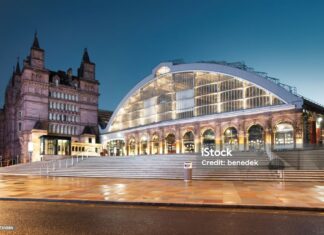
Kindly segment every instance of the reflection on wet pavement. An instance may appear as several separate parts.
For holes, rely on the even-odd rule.
[[[324,208],[324,182],[285,182],[239,181],[199,181],[185,182],[181,180],[155,180],[96,178],[49,177],[27,176],[0,176],[0,198],[10,197],[19,198],[35,198],[92,200],[143,202],[184,203],[207,204],[226,204],[280,206],[307,207],[317,207]]]

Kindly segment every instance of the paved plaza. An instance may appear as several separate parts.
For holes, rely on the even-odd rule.
[[[185,182],[181,180],[156,180],[93,178],[52,177],[10,176],[0,176],[0,198],[52,199],[71,200],[83,200],[104,201],[119,202],[154,203],[212,205],[230,205],[253,206],[286,207],[324,208],[324,183],[304,182],[261,182],[255,181],[251,182],[235,181],[199,181]]]

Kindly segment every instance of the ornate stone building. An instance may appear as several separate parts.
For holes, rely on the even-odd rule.
[[[19,61],[6,88],[4,109],[0,111],[0,154],[6,159],[13,159],[19,158],[19,162],[28,162],[29,160],[36,161],[42,158],[47,159],[55,158],[66,155],[78,154],[80,152],[87,152],[98,156],[101,151],[101,145],[96,142],[98,131],[98,111],[99,83],[95,77],[95,64],[91,61],[87,50],[85,49],[77,75],[73,75],[71,68],[66,71],[52,71],[45,66],[45,51],[41,48],[36,33],[30,51],[30,53],[24,61],[22,69],[20,69]],[[28,154],[32,149],[32,155]]]
[[[281,83],[276,79],[255,71],[242,64],[231,64],[223,63],[203,63],[185,64],[163,63],[156,67],[152,73],[134,87],[123,99],[115,111],[106,128],[101,130],[101,140],[110,155],[139,155],[154,154],[197,153],[206,147],[216,149],[230,148],[238,151],[263,150],[267,147],[273,149],[290,149],[322,144],[323,138],[323,123],[324,107],[308,100],[298,95],[293,87]]]

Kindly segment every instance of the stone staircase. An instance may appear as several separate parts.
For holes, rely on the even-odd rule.
[[[315,149],[311,150],[299,150],[279,151],[274,153],[283,160],[285,161],[285,168],[288,170],[324,170],[324,149]]]
[[[202,160],[214,161],[220,158],[204,157],[189,154],[183,155],[161,155],[147,156],[125,157],[91,157],[77,160],[74,158],[72,164],[72,159],[67,159],[44,162],[38,162],[27,164],[22,164],[0,168],[0,175],[42,175],[55,176],[78,177],[95,177],[126,178],[149,179],[183,179],[184,170],[183,167],[184,162],[190,161],[193,165],[193,180],[246,180],[269,181],[324,181],[324,170],[318,169],[298,170],[290,168],[282,172],[275,170],[269,170],[267,166],[269,162],[267,156],[263,153],[240,152],[233,154],[233,157],[224,158],[224,160],[228,159],[232,161],[244,161],[257,159],[260,166],[202,166]]]
[[[12,165],[5,167],[1,167],[0,170],[0,175],[40,175],[40,169],[44,168],[46,162],[34,162],[30,163],[24,163],[13,165]]]

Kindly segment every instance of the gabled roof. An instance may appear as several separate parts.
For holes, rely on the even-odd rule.
[[[45,121],[38,120],[35,124],[33,128],[33,129],[40,130],[47,130],[48,128],[48,123],[49,122]]]
[[[308,99],[303,97],[303,108],[305,108],[307,110],[320,113],[324,114],[324,107],[322,105]]]
[[[98,110],[98,123],[101,129],[107,128],[106,127],[113,113],[112,111],[104,110]]]
[[[91,135],[95,135],[97,134],[96,127],[92,126],[85,126],[84,130],[83,131],[82,135],[88,135],[86,134]]]

